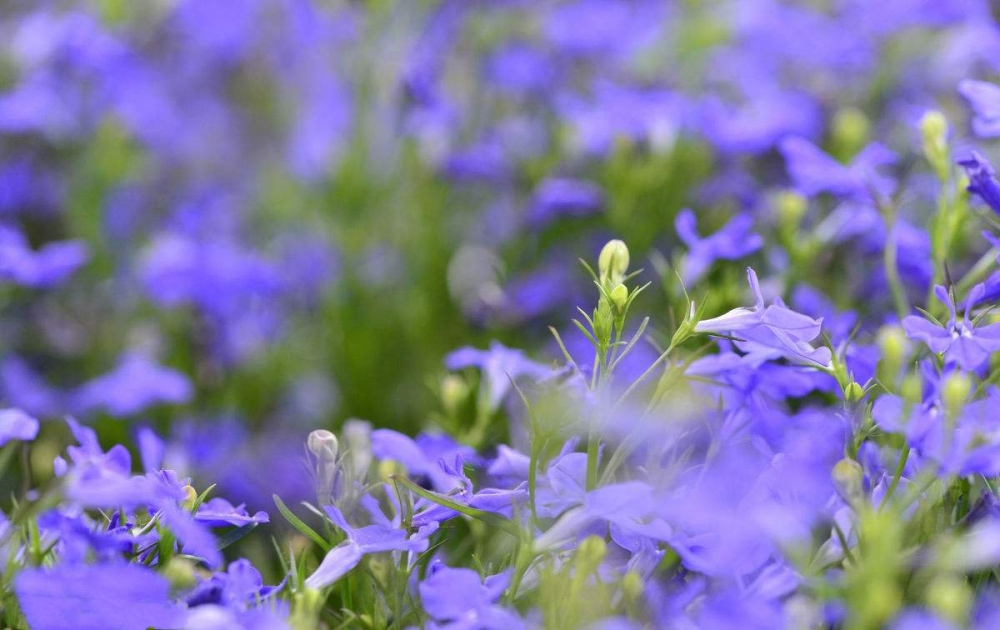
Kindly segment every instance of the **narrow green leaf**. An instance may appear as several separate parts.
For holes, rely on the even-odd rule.
[[[218,549],[223,550],[240,540],[250,533],[251,531],[257,527],[258,523],[252,522],[232,530],[223,535],[218,538],[217,543]]]
[[[391,475],[392,480],[402,485],[419,496],[439,505],[443,506],[502,530],[516,538],[520,538],[520,529],[510,520],[497,514],[459,504],[437,493],[424,489],[407,478],[400,475]]]
[[[300,532],[315,542],[325,551],[329,551],[331,547],[319,534],[295,515],[289,509],[277,495],[273,493],[272,497],[277,507],[286,520],[295,528]]]

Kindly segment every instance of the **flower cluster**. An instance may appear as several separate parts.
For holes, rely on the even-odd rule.
[[[987,0],[841,2],[612,0],[462,1],[179,0],[151,3],[104,0],[43,0],[0,7],[0,552],[0,616],[5,626],[47,629],[385,629],[992,628],[1000,626],[1000,180],[993,165],[1000,159],[1000,28]]]

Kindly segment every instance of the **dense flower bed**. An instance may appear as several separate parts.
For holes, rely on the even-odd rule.
[[[1000,628],[1000,258],[1000,152],[1000,25],[986,0],[787,2],[768,0],[369,1],[273,0],[13,1],[0,6],[0,340],[0,616],[6,626],[44,629],[300,629],[983,628]]]

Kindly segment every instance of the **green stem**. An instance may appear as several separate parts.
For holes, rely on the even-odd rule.
[[[908,445],[904,444],[900,454],[896,469],[889,487],[886,492],[879,506],[879,511],[883,508],[893,494],[898,485],[909,456],[910,450]]]

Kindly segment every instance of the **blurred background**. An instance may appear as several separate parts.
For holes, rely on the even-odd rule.
[[[683,286],[714,303],[710,313],[743,301],[746,263],[786,282],[804,313],[828,315],[858,304],[881,310],[889,299],[881,262],[887,230],[877,213],[843,211],[792,193],[778,143],[789,136],[804,137],[847,165],[874,136],[910,149],[920,142],[915,123],[929,107],[960,113],[956,82],[998,73],[1000,38],[989,3],[976,1],[576,0],[374,0],[367,2],[308,0],[1,0],[0,5],[0,349],[0,398],[47,421],[71,414],[97,427],[105,443],[132,442],[137,426],[150,426],[169,441],[166,465],[256,509],[272,509],[271,492],[291,501],[313,495],[303,456],[304,438],[312,428],[335,429],[352,416],[406,432],[467,423],[478,376],[472,370],[448,377],[443,357],[461,346],[484,348],[494,339],[546,363],[561,359],[548,327],[554,326],[583,366],[593,354],[569,320],[595,303],[595,289],[576,259],[593,260],[608,238],[622,238],[653,287],[634,307],[664,325],[683,304]],[[903,214],[894,233],[906,288],[920,295],[929,284],[929,236],[914,226],[931,203]],[[44,479],[66,439],[62,423],[48,422],[29,473]],[[646,366],[669,329],[650,331],[654,344],[632,354],[633,370]],[[838,245],[860,240],[871,244],[844,255]],[[783,247],[761,252],[760,234]],[[503,434],[489,434],[473,446],[503,441]],[[802,225],[813,235],[807,244],[797,236]],[[706,238],[726,226],[724,239]]]

